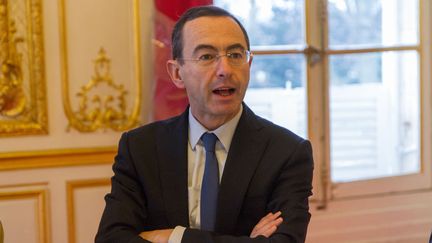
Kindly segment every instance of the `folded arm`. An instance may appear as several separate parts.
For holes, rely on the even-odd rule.
[[[310,217],[308,205],[308,198],[311,194],[311,186],[313,166],[311,147],[309,141],[303,141],[299,145],[296,151],[289,159],[279,176],[267,206],[270,211],[282,210],[274,214],[270,212],[256,224],[249,236],[240,236],[226,235],[189,228],[185,229],[181,242],[224,242],[248,243],[261,242],[279,242],[283,243],[296,242],[304,242]],[[148,232],[144,232],[140,235],[145,239],[156,242],[168,242],[172,229],[168,230],[160,230]]]
[[[250,238],[255,238],[259,236],[263,236],[267,238],[271,236],[276,230],[278,226],[282,223],[283,219],[280,217],[282,212],[278,212],[274,213],[269,213],[261,219],[251,232]],[[174,229],[165,229],[163,230],[157,230],[141,232],[140,237],[151,242],[158,243],[168,243],[171,235]]]
[[[196,242],[227,242],[246,243],[250,242],[295,243],[305,242],[307,228],[310,218],[308,199],[312,192],[312,182],[313,166],[312,149],[309,141],[303,140],[298,143],[293,153],[283,160],[285,160],[282,167],[278,173],[273,185],[272,191],[267,201],[266,208],[267,212],[274,212],[281,211],[281,215],[283,222],[277,227],[276,231],[267,238],[262,235],[252,238],[248,236],[242,236],[224,235],[193,229],[186,228],[182,240],[183,243]],[[266,155],[271,156],[265,160],[271,161],[273,154],[284,149],[284,144],[280,143],[267,151]],[[269,163],[269,167],[274,166]],[[236,224],[241,224],[241,221]]]

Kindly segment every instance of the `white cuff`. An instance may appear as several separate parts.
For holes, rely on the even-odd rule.
[[[172,232],[169,238],[168,243],[181,243],[181,242],[184,232],[186,228],[182,226],[176,226]]]

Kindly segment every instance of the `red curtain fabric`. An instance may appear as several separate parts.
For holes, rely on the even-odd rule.
[[[154,44],[155,48],[154,55],[154,74],[155,82],[153,102],[153,120],[159,120],[168,118],[180,114],[188,104],[188,102],[185,90],[179,89],[172,83],[166,69],[166,61],[171,58],[171,33],[176,20],[178,19],[181,14],[191,7],[195,6],[212,4],[213,0],[154,0],[156,13],[155,16],[155,23]]]

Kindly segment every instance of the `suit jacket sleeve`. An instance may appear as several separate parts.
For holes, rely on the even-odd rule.
[[[225,243],[232,242],[238,242],[242,243],[253,242],[267,242],[278,243],[305,242],[307,228],[310,218],[308,202],[308,198],[312,193],[312,182],[313,166],[312,149],[309,141],[305,140],[301,140],[292,154],[285,159],[283,168],[274,183],[275,187],[271,194],[266,206],[267,211],[282,211],[283,222],[278,228],[276,232],[269,238],[262,237],[262,236],[252,239],[247,236],[222,235],[194,229],[186,229],[182,241],[186,243],[199,242],[221,242]],[[283,149],[283,145],[270,145],[266,154],[277,153],[276,151],[272,151],[272,149]]]
[[[114,175],[111,181],[111,192],[105,196],[106,206],[102,216],[95,242],[98,243],[116,243],[120,242],[137,243],[148,242],[141,238],[138,234],[144,230],[147,215],[146,208],[146,201],[143,193],[137,182],[137,175],[128,150],[128,136],[126,132],[122,136],[119,143],[118,153],[115,158],[115,162],[113,166]]]

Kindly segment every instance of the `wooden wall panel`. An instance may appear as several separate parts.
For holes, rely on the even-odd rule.
[[[102,164],[98,165],[73,166],[52,167],[36,169],[8,170],[0,171],[0,218],[5,223],[6,243],[19,243],[24,242],[32,243],[36,242],[39,243],[43,242],[64,243],[68,242],[68,234],[69,226],[68,222],[69,204],[68,203],[69,195],[76,196],[78,204],[75,209],[77,213],[79,225],[76,229],[88,229],[88,233],[83,234],[79,236],[87,237],[85,241],[79,242],[94,242],[86,240],[95,235],[95,228],[101,216],[94,213],[103,211],[103,196],[109,188],[109,179],[112,175],[111,164]],[[29,208],[42,205],[41,200],[45,203],[47,210],[34,211],[33,214],[29,214]],[[101,178],[105,178],[103,186],[95,185],[94,189],[90,182],[98,182]],[[69,182],[74,182],[72,186],[74,194],[70,194],[67,186]],[[32,195],[33,191],[38,191],[44,190],[43,196]],[[82,215],[92,215],[91,219],[87,221],[81,218]],[[41,228],[42,222],[38,219],[43,219],[47,222],[46,226]],[[41,239],[35,238],[39,235],[43,235]],[[83,181],[85,183],[82,188],[80,183]],[[88,190],[86,186],[91,186]],[[97,204],[92,204],[95,202],[100,202]],[[62,156],[58,157],[60,161]],[[91,158],[83,158],[86,160]]]
[[[80,243],[93,242],[105,204],[104,197],[110,190],[110,179],[92,179],[90,180],[76,180],[67,182],[68,225],[69,239],[69,243]]]
[[[0,214],[4,230],[5,242],[48,243],[50,242],[49,228],[48,193],[47,188],[36,188],[25,186],[27,187],[13,187],[1,188],[0,193]]]

